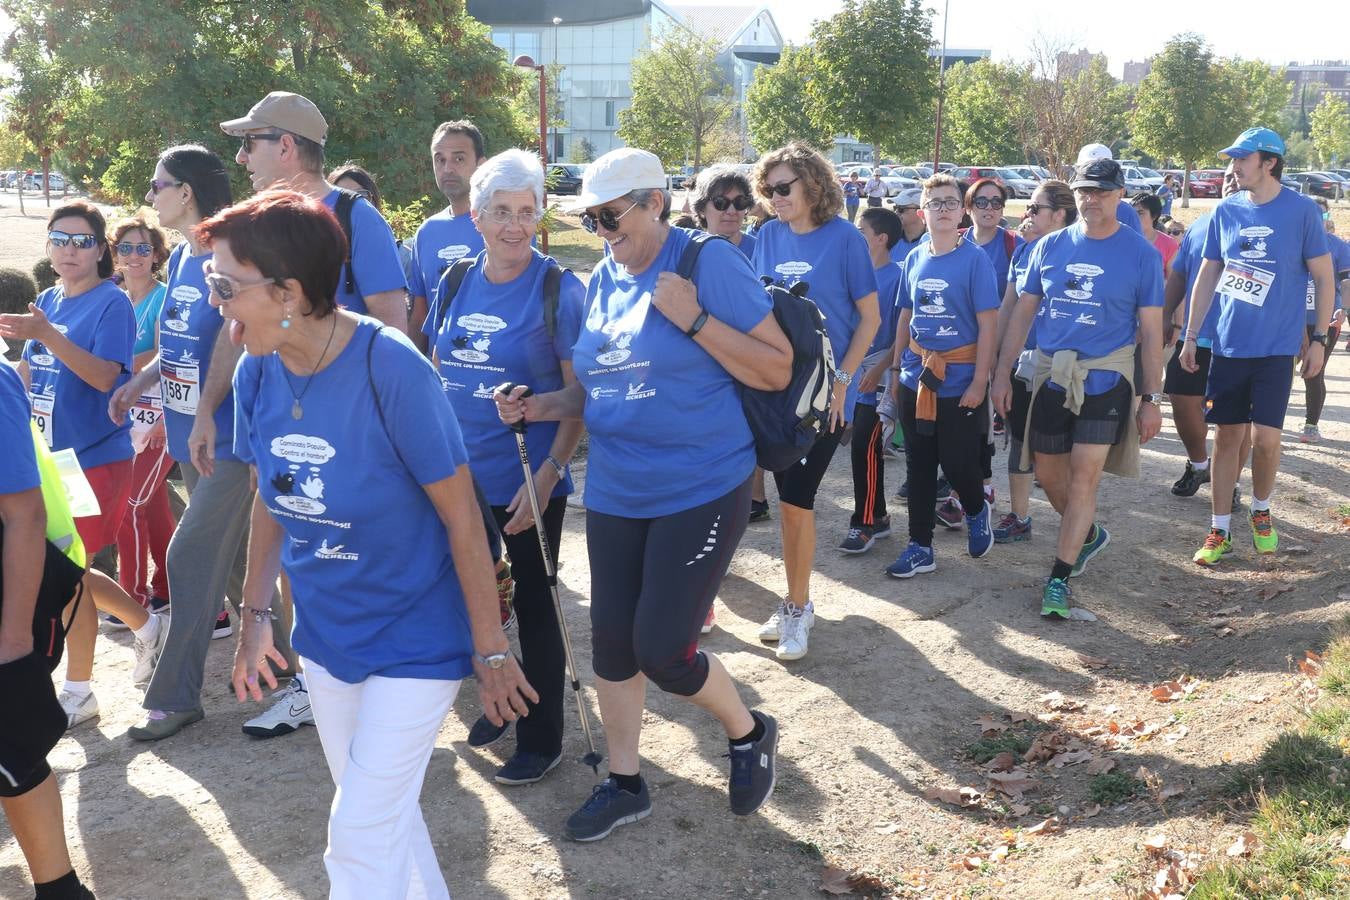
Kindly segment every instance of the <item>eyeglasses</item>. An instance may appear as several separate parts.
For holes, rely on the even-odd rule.
[[[920,208],[916,205],[905,205],[903,206],[895,206],[894,211],[898,214],[917,211]]]
[[[593,214],[588,211],[581,216],[581,225],[591,234],[597,233],[597,226],[603,227],[607,231],[613,232],[618,230],[620,220],[639,205],[634,203],[622,213],[616,215],[612,210],[604,208]]]
[[[982,210],[991,208],[998,209],[1003,209],[1005,206],[1005,201],[1001,198],[977,197],[972,202],[972,206]]]
[[[182,186],[185,182],[174,180],[159,180],[155,179],[150,182],[150,187],[149,192],[152,196],[157,194],[161,191],[168,188]]]
[[[501,208],[497,208],[487,211],[484,215],[489,221],[498,226],[506,226],[512,224],[517,224],[528,227],[533,227],[543,219],[543,213],[536,210],[526,212],[514,213],[507,209]],[[602,222],[610,230],[615,230],[606,223]],[[617,218],[614,225],[617,227]]]
[[[153,246],[149,243],[139,243],[133,244],[129,242],[119,242],[116,246],[117,253],[121,256],[130,256],[134,254],[141,257],[147,257],[151,255],[153,251]]]
[[[923,204],[923,208],[928,211],[933,212],[945,210],[952,211],[959,209],[961,205],[961,201],[956,198],[945,198],[941,199],[931,199]]]
[[[742,194],[737,196],[733,199],[725,196],[719,196],[712,198],[709,202],[719,212],[725,211],[730,207],[734,206],[735,209],[742,212],[747,210],[753,205],[753,201],[748,197]]]
[[[1185,233],[1183,228],[1170,228],[1166,231],[1170,236],[1177,237],[1181,236]]]
[[[60,231],[48,231],[48,240],[54,247],[63,248],[72,244],[76,249],[85,250],[94,248],[98,244],[98,239],[94,234],[84,233],[70,234]]]
[[[210,292],[215,294],[221,302],[230,302],[234,300],[245,291],[263,285],[275,283],[276,279],[266,278],[251,282],[242,282],[218,272],[208,272],[204,278]]]
[[[768,196],[777,195],[783,197],[787,197],[791,192],[792,185],[799,181],[801,177],[795,177],[789,180],[775,184],[768,185]]]
[[[280,141],[283,135],[279,133],[251,133],[243,135],[241,139],[241,149],[245,154],[249,154],[253,152],[253,143],[256,141],[267,141],[271,142]]]

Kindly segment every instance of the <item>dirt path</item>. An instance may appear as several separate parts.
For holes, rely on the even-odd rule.
[[[652,818],[592,846],[561,839],[561,822],[587,796],[594,776],[576,761],[585,747],[570,706],[566,762],[542,784],[505,791],[490,780],[512,742],[480,754],[466,747],[467,726],[477,714],[475,690],[468,686],[442,731],[427,774],[423,806],[448,881],[458,898],[818,897],[827,864],[866,877],[853,883],[899,896],[1126,897],[1153,881],[1144,839],[1156,833],[1219,856],[1241,828],[1220,790],[1235,764],[1251,759],[1281,726],[1298,718],[1296,659],[1323,641],[1326,623],[1350,612],[1345,505],[1350,457],[1350,355],[1338,349],[1331,362],[1323,444],[1301,445],[1292,429],[1302,423],[1302,387],[1296,380],[1275,506],[1284,550],[1265,566],[1254,560],[1245,524],[1236,526],[1236,556],[1216,573],[1203,573],[1188,560],[1207,528],[1208,489],[1185,501],[1168,493],[1183,458],[1169,421],[1143,454],[1143,478],[1104,480],[1100,514],[1114,541],[1074,585],[1078,603],[1098,616],[1095,622],[1045,623],[1035,613],[1057,519],[1038,490],[1033,500],[1036,539],[969,560],[962,533],[938,534],[939,574],[899,583],[882,573],[902,544],[904,506],[893,507],[897,533],[860,558],[833,551],[846,526],[851,498],[847,453],[837,455],[819,500],[820,549],[813,587],[818,618],[807,659],[784,666],[754,636],[784,588],[777,521],[750,527],[719,597],[717,627],[705,640],[740,682],[747,700],[776,714],[782,726],[778,789],[762,814],[739,820],[726,810],[724,742],[708,715],[653,691],[645,719],[644,766],[656,806]],[[327,895],[321,859],[331,789],[314,729],[264,743],[244,738],[238,726],[256,710],[237,706],[225,687],[233,641],[211,646],[203,722],[158,745],[132,744],[124,734],[140,710],[130,683],[130,637],[124,633],[101,639],[95,679],[103,718],[70,734],[54,751],[75,863],[102,898],[315,898]],[[589,659],[584,512],[570,509],[562,548],[564,599],[580,660]],[[1010,745],[1037,737],[1057,759],[1021,765],[1001,795],[966,752],[986,731]],[[1152,788],[1125,802],[1094,802],[1088,792],[1096,759],[1114,762],[1112,775],[1141,773]],[[30,897],[18,848],[0,823],[0,898]],[[967,786],[980,791],[980,801],[966,810],[924,792]],[[1184,676],[1175,703],[1154,700],[1149,689]],[[995,462],[1000,505],[1006,508],[1003,449]],[[902,462],[887,463],[888,494],[903,480]],[[1026,831],[1053,815],[1060,821],[1033,835]]]

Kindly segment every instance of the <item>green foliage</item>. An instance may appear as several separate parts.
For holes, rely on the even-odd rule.
[[[396,238],[402,240],[410,240],[427,217],[445,203],[444,198],[439,196],[434,199],[429,196],[424,196],[405,205],[397,206],[385,203],[383,213]]]
[[[39,292],[55,286],[58,278],[48,257],[44,256],[34,264],[32,271],[33,279]]]
[[[731,90],[716,63],[717,45],[710,39],[695,35],[683,28],[676,28],[666,34],[649,50],[635,57],[632,64],[632,105],[619,113],[618,135],[626,144],[653,152],[668,166],[686,164],[703,165],[708,154],[709,144],[730,122],[734,109]]]
[[[1000,753],[1005,752],[1010,752],[1019,757],[1029,749],[1032,743],[1030,738],[1025,735],[1011,732],[1004,732],[990,737],[984,737],[968,746],[966,750],[968,756],[975,762],[979,764],[987,763]]]
[[[932,140],[933,124],[931,111],[936,88],[937,62],[928,55],[932,44],[931,15],[918,0],[844,0],[843,8],[835,16],[816,22],[812,29],[811,76],[807,81],[808,117],[835,133],[852,134],[862,141],[885,149],[909,147]]]
[[[1293,85],[1286,80],[1284,69],[1272,70],[1269,65],[1259,60],[1246,60],[1235,58],[1223,63],[1227,75],[1232,79],[1236,95],[1240,101],[1238,107],[1231,110],[1230,122],[1234,136],[1257,122],[1285,134],[1292,130],[1287,111]]]
[[[1350,109],[1344,99],[1328,92],[1311,114],[1309,136],[1316,149],[1320,165],[1329,166],[1336,162],[1343,162],[1350,157]]]
[[[757,68],[745,95],[745,114],[748,125],[750,143],[758,153],[767,153],[794,140],[800,140],[825,152],[832,146],[833,134],[830,128],[815,121],[809,113],[807,84],[812,80],[813,63],[810,49],[787,46],[776,65]]]
[[[19,314],[28,312],[28,304],[33,302],[37,295],[37,288],[32,276],[21,270],[7,267],[0,269],[0,314]]]
[[[1092,801],[1103,806],[1118,805],[1147,790],[1145,784],[1136,777],[1123,773],[1109,773],[1094,776],[1089,785],[1089,796]]]
[[[983,165],[1020,163],[1027,159],[1026,140],[1031,129],[1028,105],[1009,102],[1009,98],[1027,96],[1031,72],[1026,67],[980,60],[973,64],[958,63],[946,72],[943,129],[944,156]]]
[[[593,161],[596,157],[596,150],[593,144],[586,138],[582,136],[573,146],[573,162],[580,163],[588,163]]]
[[[1304,168],[1314,166],[1317,152],[1315,145],[1305,132],[1294,132],[1285,139],[1286,147],[1285,161],[1287,166],[1298,168]]]
[[[1212,53],[1202,38],[1194,34],[1184,34],[1173,38],[1155,58],[1151,71],[1140,86],[1131,122],[1133,140],[1155,157],[1180,160],[1190,170],[1198,163],[1209,162],[1244,126],[1234,131],[1231,109],[1242,105],[1238,84],[1231,71],[1214,61]]]
[[[533,145],[531,127],[502,98],[516,95],[524,78],[490,41],[488,29],[465,14],[461,3],[429,0],[415,4],[371,3],[360,0],[296,0],[286,3],[222,3],[215,0],[185,0],[167,4],[144,0],[116,0],[92,5],[60,0],[5,0],[0,5],[15,25],[4,55],[14,73],[9,117],[39,150],[51,150],[67,176],[102,186],[111,197],[140,198],[159,152],[174,143],[201,142],[230,160],[238,143],[220,132],[218,122],[239,116],[271,89],[295,90],[315,101],[330,123],[327,157],[360,161],[374,171],[391,203],[405,203],[422,195],[430,178],[427,145],[437,122],[467,117],[479,124],[492,150]],[[243,172],[231,165],[239,194],[248,191]]]

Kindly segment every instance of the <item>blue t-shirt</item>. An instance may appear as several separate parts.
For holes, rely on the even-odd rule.
[[[1035,241],[1020,243],[1015,250],[1010,265],[1010,278],[1019,297],[1024,290],[1030,257],[1030,248],[1034,245]],[[1044,318],[1045,305],[1041,303],[1029,327],[1027,336],[1024,346],[1024,350],[1031,350],[1037,346],[1036,337],[1037,324]]]
[[[893,346],[898,315],[898,295],[903,268],[900,264],[889,262],[875,270],[878,287],[878,302],[880,314],[880,324],[872,343],[867,352],[867,357]],[[864,393],[860,391],[857,398],[857,403],[875,407],[878,402],[878,392]],[[855,380],[860,379],[869,367],[865,359],[855,374]]]
[[[758,238],[754,235],[747,232],[742,232],[739,242],[736,246],[747,259],[752,261],[755,248],[758,242]]]
[[[1165,185],[1159,187],[1156,192],[1161,204],[1161,215],[1170,216],[1175,195],[1173,189]]]
[[[1172,261],[1172,271],[1183,275],[1186,280],[1183,323],[1189,323],[1192,290],[1198,276],[1203,259],[1204,246],[1212,212],[1206,212],[1198,218],[1182,236],[1178,250]],[[1197,333],[1197,347],[1212,347],[1219,310],[1217,290],[1205,317]]]
[[[890,255],[892,262],[903,263],[910,251],[927,240],[928,236],[926,231],[913,241],[906,240],[902,234],[893,248],[891,248]]]
[[[950,253],[933,255],[930,242],[915,250],[906,260],[899,301],[901,308],[911,310],[910,336],[927,350],[946,351],[977,342],[979,335],[977,313],[999,309],[1000,299],[996,291],[997,277],[987,255],[971,242],[962,240]],[[938,392],[938,397],[960,397],[972,383],[975,364],[960,363],[947,365],[945,378]],[[917,391],[922,368],[921,359],[907,347],[902,350],[900,380],[909,389]]]
[[[648,268],[636,276],[607,256],[597,266],[588,283],[585,315],[573,355],[574,370],[586,391],[585,421],[590,437],[585,498],[587,509],[629,518],[654,518],[693,508],[725,495],[748,478],[756,464],[753,439],[742,409],[738,383],[712,356],[650,304],[659,274],[675,270],[693,231],[672,227],[662,248]],[[771,301],[742,254],[724,241],[706,242],[693,272],[699,303],[710,315],[741,332],[749,333],[772,312]]]
[[[1004,294],[1009,278],[1009,272],[1012,255],[1008,251],[1008,244],[1012,243],[1013,253],[1026,242],[1019,236],[999,226],[992,239],[983,245],[976,243],[973,228],[966,232],[965,239],[981,248],[989,258],[995,274],[1000,301]],[[1010,243],[1009,235],[1012,239]]]
[[[353,205],[351,219],[352,230],[350,251],[351,265],[357,291],[347,291],[345,263],[338,283],[337,300],[339,305],[353,312],[365,315],[367,308],[364,298],[391,290],[403,290],[407,288],[403,266],[392,230],[377,209],[363,198],[358,198]],[[322,200],[330,210],[334,210],[341,191],[334,189]]]
[[[301,420],[292,419],[292,395],[278,355],[243,356],[233,378],[236,401],[235,451],[241,459],[256,466],[259,497],[286,535],[280,556],[295,596],[294,648],[344,682],[357,683],[371,675],[454,680],[471,676],[472,641],[466,607],[449,549],[448,533],[423,487],[445,479],[468,461],[457,423],[434,370],[403,335],[363,316],[349,342],[329,365],[312,377]]]
[[[1310,199],[1283,187],[1274,199],[1262,205],[1253,204],[1250,193],[1243,190],[1219,202],[1206,232],[1203,257],[1223,262],[1225,268],[1219,279],[1217,302],[1220,308],[1213,351],[1221,356],[1244,358],[1298,355],[1304,336],[1308,274],[1307,261],[1329,253],[1320,210]]]
[[[156,282],[155,287],[137,304],[133,304],[136,324],[136,334],[133,355],[139,355],[154,349],[156,345],[156,331],[162,305],[167,292],[164,283]]]
[[[477,256],[485,247],[483,239],[474,224],[470,215],[455,216],[448,207],[428,218],[419,228],[413,240],[414,281],[409,284],[409,292],[414,296],[424,297],[430,302],[443,273],[459,259]]]
[[[185,241],[175,248],[166,267],[168,289],[159,320],[161,377],[160,384],[168,449],[171,456],[180,463],[188,464],[191,460],[187,442],[194,424],[203,386],[208,376],[218,335],[224,321],[218,309],[210,306],[203,268],[213,254],[192,255]],[[233,460],[234,401],[228,392],[213,416],[216,428],[215,460]]]
[[[1045,312],[1037,328],[1038,348],[1049,356],[1062,349],[1076,350],[1082,358],[1101,357],[1136,341],[1139,308],[1163,306],[1163,280],[1156,249],[1138,233],[1120,226],[1109,238],[1089,239],[1081,221],[1043,237],[1034,243],[1022,292],[1040,296]],[[1092,370],[1086,379],[1085,393],[1101,394],[1118,384],[1120,374],[1104,370]]]
[[[559,361],[570,361],[579,332],[585,288],[571,272],[564,273],[559,292],[555,335],[550,339],[544,317],[543,281],[551,259],[535,251],[533,260],[520,276],[505,284],[490,283],[483,273],[484,255],[479,255],[461,285],[440,328],[436,329],[442,299],[437,297],[423,327],[436,353],[441,382],[460,425],[474,476],[492,506],[507,506],[521,487],[523,476],[513,432],[502,424],[491,396],[495,386],[508,381],[529,386],[537,393],[548,393],[564,387]],[[533,423],[526,431],[527,449],[537,468],[549,453],[560,424],[556,421]],[[572,493],[570,471],[554,489],[553,497]]]
[[[106,414],[111,394],[130,378],[136,321],[128,296],[111,281],[102,281],[81,295],[66,297],[60,284],[39,294],[34,305],[41,309],[53,326],[75,345],[104,360],[118,364],[121,369],[111,391],[100,391],[76,375],[41,342],[27,341],[22,355],[31,369],[30,406],[35,419],[53,451],[74,448],[79,463],[84,470],[134,457],[129,424],[114,425]]]
[[[836,217],[810,232],[798,235],[785,223],[776,219],[766,223],[759,233],[753,263],[756,274],[770,277],[787,288],[803,280],[809,285],[808,295],[822,312],[836,362],[842,362],[860,318],[856,303],[877,290],[875,273],[866,241],[858,230],[845,219]],[[851,421],[853,407],[857,400],[858,382],[854,379],[845,396],[845,420]]]
[[[6,363],[0,361],[0,442],[6,449],[0,456],[0,495],[21,493],[39,487],[41,482],[30,427],[30,407],[23,383],[16,370]]]
[[[1142,224],[1137,212],[1132,205],[1123,200],[1117,205],[1116,214],[1117,220],[1123,225],[1142,235]]]
[[[859,200],[861,184],[850,181],[845,181],[842,185],[843,194],[846,200],[855,203]]]
[[[1334,309],[1342,309],[1343,299],[1341,289],[1341,274],[1350,270],[1350,245],[1335,235],[1328,233],[1327,238],[1328,249],[1332,257],[1334,289]],[[1316,320],[1315,282],[1310,278],[1307,286],[1306,303],[1306,326],[1315,327],[1319,324]]]

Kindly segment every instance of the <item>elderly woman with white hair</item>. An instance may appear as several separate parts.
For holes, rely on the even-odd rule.
[[[576,383],[570,359],[580,328],[585,289],[576,277],[533,248],[531,243],[544,209],[544,172],[536,156],[514,148],[492,157],[475,171],[470,183],[470,213],[486,247],[477,257],[461,260],[444,275],[423,324],[443,386],[461,426],[471,472],[482,489],[505,540],[516,580],[515,599],[523,670],[541,698],[517,724],[516,751],[494,776],[499,783],[513,785],[537,782],[561,760],[565,656],[513,434],[502,424],[492,399],[492,386],[505,382],[529,384],[538,392],[553,392]],[[554,559],[558,555],[567,495],[573,491],[568,465],[584,427],[580,420],[540,423],[525,434],[546,536]],[[510,725],[496,726],[483,717],[471,729],[470,745],[482,747],[497,741]]]

